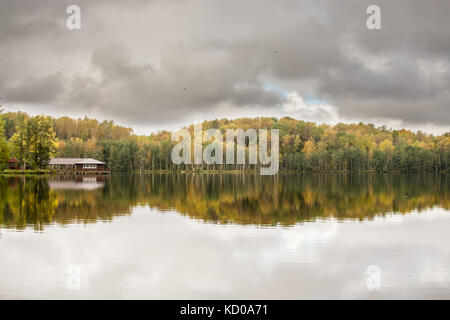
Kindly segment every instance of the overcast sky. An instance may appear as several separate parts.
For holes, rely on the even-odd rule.
[[[134,127],[139,134],[161,129],[170,129],[199,120],[225,117],[256,116],[291,116],[295,118],[333,124],[339,121],[361,121],[438,133],[450,131],[450,0],[344,0],[269,0],[133,0],[129,1],[109,0],[34,0],[0,0],[0,100],[6,110],[59,115],[98,117]],[[66,25],[66,9],[71,3],[81,7],[81,30],[67,30]],[[381,6],[381,30],[368,30],[366,9],[371,3]]]

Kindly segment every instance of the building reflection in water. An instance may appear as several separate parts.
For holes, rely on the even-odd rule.
[[[59,177],[55,178],[55,177],[50,178],[48,182],[50,189],[61,190],[93,190],[105,187],[105,177],[101,176],[68,176],[70,177],[63,178]]]

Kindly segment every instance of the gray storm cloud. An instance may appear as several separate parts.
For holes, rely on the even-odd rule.
[[[429,124],[448,128],[450,121],[449,105],[450,99],[450,42],[448,38],[450,4],[447,0],[347,1],[230,1],[208,0],[162,1],[77,1],[82,11],[82,30],[69,31],[65,27],[66,9],[73,1],[0,1],[0,94],[6,107],[26,104],[28,111],[41,110],[74,110],[90,115],[101,114],[108,118],[133,124],[160,125],[178,123],[189,117],[239,117],[245,109],[247,115],[292,115],[283,106],[291,106],[294,100],[287,97],[309,95],[325,100],[336,110],[338,118],[359,121],[378,119],[394,120],[417,128]],[[382,30],[369,31],[366,27],[366,8],[375,2],[382,10]],[[304,105],[296,116],[327,121],[330,109]],[[275,83],[283,92],[266,89],[268,84]]]

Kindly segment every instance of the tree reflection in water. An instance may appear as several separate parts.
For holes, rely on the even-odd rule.
[[[190,174],[177,174],[113,175],[109,177],[75,177],[69,176],[31,177],[0,177],[0,226],[21,229],[31,226],[36,230],[41,230],[50,223],[56,223],[61,225],[73,223],[87,223],[112,220],[114,216],[131,214],[136,205],[145,205],[162,210],[175,210],[184,215],[207,222],[264,225],[291,225],[301,222],[327,218],[364,220],[388,213],[405,213],[437,206],[449,209],[450,205],[448,198],[449,183],[445,175],[377,175],[355,174],[351,175],[329,174],[282,174],[275,176],[262,176],[255,174]]]

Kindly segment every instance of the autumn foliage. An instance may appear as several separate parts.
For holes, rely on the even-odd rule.
[[[268,117],[224,119],[202,122],[203,130],[215,128],[223,132],[227,129],[280,129],[280,171],[291,171],[336,172],[439,172],[448,171],[450,156],[450,133],[437,136],[419,131],[395,130],[362,123],[348,124],[340,123],[333,126],[325,124],[317,124],[286,117],[280,119]],[[54,135],[56,144],[52,155],[60,157],[89,157],[104,161],[111,170],[119,172],[154,170],[256,170],[258,166],[252,165],[188,165],[175,165],[171,163],[171,151],[174,144],[169,131],[160,131],[146,136],[134,134],[133,129],[120,126],[111,121],[100,121],[88,118],[74,119],[67,117],[54,118],[46,117],[50,124],[45,130],[50,130],[47,137]],[[21,124],[31,117],[26,114],[9,112],[1,114],[1,121],[4,137],[8,144],[11,157],[22,158],[20,152],[29,151],[20,149],[15,141],[22,128]],[[37,165],[43,167],[48,157],[43,157],[43,162],[36,158]],[[187,128],[193,132],[193,124]]]

